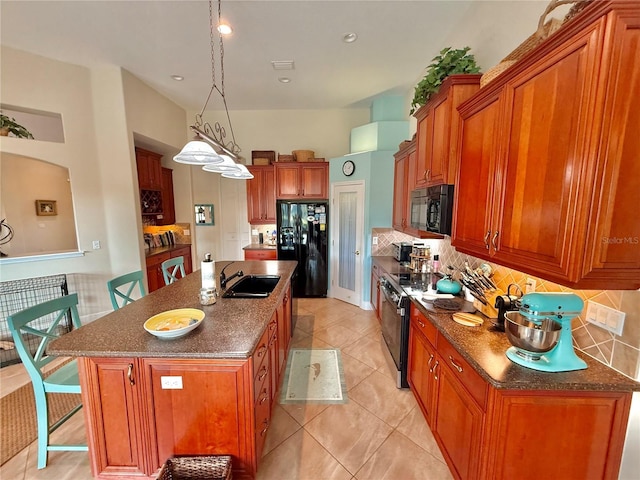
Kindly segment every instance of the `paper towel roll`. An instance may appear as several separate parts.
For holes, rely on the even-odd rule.
[[[215,276],[215,262],[211,258],[210,254],[205,254],[205,260],[201,262],[201,269],[202,289],[213,289],[217,288]]]

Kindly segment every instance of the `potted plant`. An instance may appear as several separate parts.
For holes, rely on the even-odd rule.
[[[450,75],[457,74],[470,74],[477,73],[481,70],[477,65],[473,54],[469,54],[470,47],[465,47],[461,49],[454,49],[447,47],[440,51],[439,55],[433,58],[432,62],[427,68],[426,74],[415,88],[414,98],[411,105],[410,115],[423,105],[426,104],[430,97],[437,92],[444,79]]]
[[[16,122],[15,118],[11,117],[11,118],[1,113],[0,114],[0,136],[8,136],[9,132],[16,136],[15,137],[21,138],[25,138],[34,139],[33,135],[24,127]]]

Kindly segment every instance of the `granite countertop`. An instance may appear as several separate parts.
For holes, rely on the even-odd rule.
[[[257,243],[253,243],[243,247],[243,250],[275,250],[278,246],[274,244],[266,244],[268,243],[261,244]]]
[[[153,247],[155,248],[145,249],[145,258],[146,258],[163,253],[186,247],[191,247],[191,244],[175,244],[171,246]]]
[[[479,313],[475,313],[486,319],[481,327],[468,327],[454,322],[450,313],[436,314],[424,308],[418,300],[412,299],[413,304],[435,325],[441,335],[446,338],[464,359],[469,362],[480,375],[495,388],[504,389],[607,391],[640,391],[640,384],[596,360],[578,351],[577,355],[587,363],[587,369],[569,372],[543,372],[527,368],[514,363],[506,357],[505,352],[511,345],[504,333],[490,331],[492,321]],[[388,273],[406,273],[393,257],[372,257],[373,262]]]
[[[60,356],[115,357],[210,358],[247,358],[252,355],[262,334],[270,321],[272,314],[281,303],[285,293],[285,286],[295,270],[297,261],[216,261],[216,277],[227,264],[234,263],[224,272],[228,276],[241,269],[246,274],[259,274],[280,275],[281,279],[271,294],[266,298],[257,299],[225,298],[219,297],[214,305],[202,306],[199,301],[199,293],[201,286],[201,273],[197,271],[124,307],[69,333],[50,343],[47,349],[48,354]],[[183,337],[171,340],[160,339],[144,331],[143,324],[149,317],[165,311],[178,308],[196,308],[205,311],[205,317],[200,326]]]

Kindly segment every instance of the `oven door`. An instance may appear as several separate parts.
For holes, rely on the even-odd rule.
[[[381,282],[380,290],[381,290],[380,302],[381,328],[382,334],[392,356],[398,370],[400,370],[401,364],[402,328],[402,313],[398,306],[399,296],[393,289],[384,282]]]

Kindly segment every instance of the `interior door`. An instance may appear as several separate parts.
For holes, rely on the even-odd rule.
[[[332,191],[332,207],[333,211],[332,220],[332,251],[331,296],[360,307],[362,295],[363,259],[364,235],[364,181],[334,184]]]

